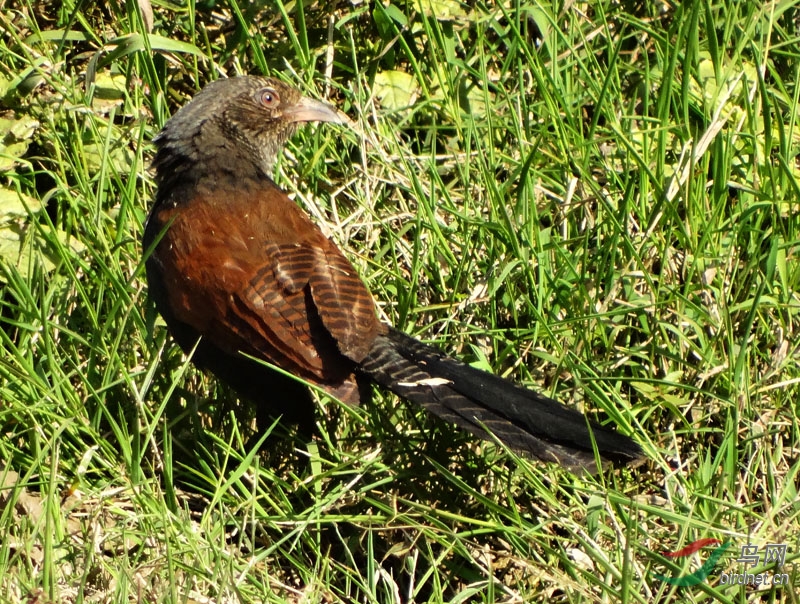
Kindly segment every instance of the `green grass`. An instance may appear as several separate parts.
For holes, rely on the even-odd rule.
[[[135,3],[53,3],[22,1],[0,12],[1,184],[0,193],[0,602],[797,602],[798,577],[800,410],[800,222],[798,9],[796,2],[575,3],[339,3],[334,11],[322,3],[156,3],[154,32],[148,36]],[[322,398],[318,415],[322,436],[311,444],[274,439],[261,451],[253,440],[253,410],[222,385],[194,370],[170,339],[147,297],[141,258],[142,225],[153,196],[151,139],[173,112],[210,79],[238,73],[269,73],[290,81],[312,96],[331,99],[358,123],[354,129],[307,126],[289,145],[275,177],[344,249],[371,289],[383,318],[467,361],[542,391],[636,436],[650,459],[644,467],[582,477],[518,457],[461,433],[383,394],[359,410]],[[794,586],[757,589],[721,584],[721,572],[743,572],[738,556],[745,545],[788,544],[785,566]],[[733,543],[705,581],[675,588],[654,575],[688,575],[707,561],[712,548],[682,560],[662,556],[707,536]]]

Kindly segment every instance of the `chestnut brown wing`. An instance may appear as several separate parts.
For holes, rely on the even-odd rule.
[[[157,259],[168,279],[181,279],[183,286],[170,289],[181,293],[171,296],[170,304],[177,318],[191,326],[222,349],[231,352],[240,351],[261,358],[312,381],[323,384],[341,382],[349,376],[355,364],[363,360],[378,334],[386,331],[376,318],[372,298],[352,266],[340,252],[281,190],[274,187],[225,198],[226,209],[220,211],[220,200],[198,197],[192,202],[161,211],[159,220],[170,225],[156,251]],[[236,210],[240,203],[246,211]]]

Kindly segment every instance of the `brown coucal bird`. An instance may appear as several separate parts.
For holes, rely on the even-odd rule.
[[[376,384],[477,436],[497,439],[514,450],[575,469],[596,467],[595,448],[602,458],[620,464],[640,462],[643,452],[633,440],[610,429],[587,421],[583,415],[537,393],[457,361],[378,320],[372,296],[342,252],[272,180],[274,163],[285,142],[302,122],[350,123],[345,116],[329,105],[302,96],[296,89],[273,78],[249,76],[218,80],[208,85],[173,116],[155,139],[157,196],[145,227],[146,270],[150,294],[176,340],[185,352],[194,351],[193,362],[213,373],[259,405],[267,405],[285,419],[314,428],[314,408],[306,386],[247,357],[259,358],[319,387],[343,401],[356,404],[370,382]]]

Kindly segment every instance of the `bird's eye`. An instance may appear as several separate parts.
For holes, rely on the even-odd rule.
[[[266,88],[261,90],[258,94],[258,99],[262,105],[268,108],[272,108],[277,106],[280,102],[280,98],[277,92],[273,89],[269,88]]]

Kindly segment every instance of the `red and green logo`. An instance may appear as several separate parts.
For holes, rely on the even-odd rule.
[[[693,542],[681,549],[674,552],[663,552],[663,555],[670,558],[683,558],[694,554],[704,547],[711,545],[718,545],[711,553],[707,561],[697,570],[691,574],[678,576],[665,576],[654,572],[654,577],[673,585],[685,587],[697,585],[705,580],[712,571],[721,557],[731,544],[731,541],[721,542],[720,540],[712,538],[705,538]]]

